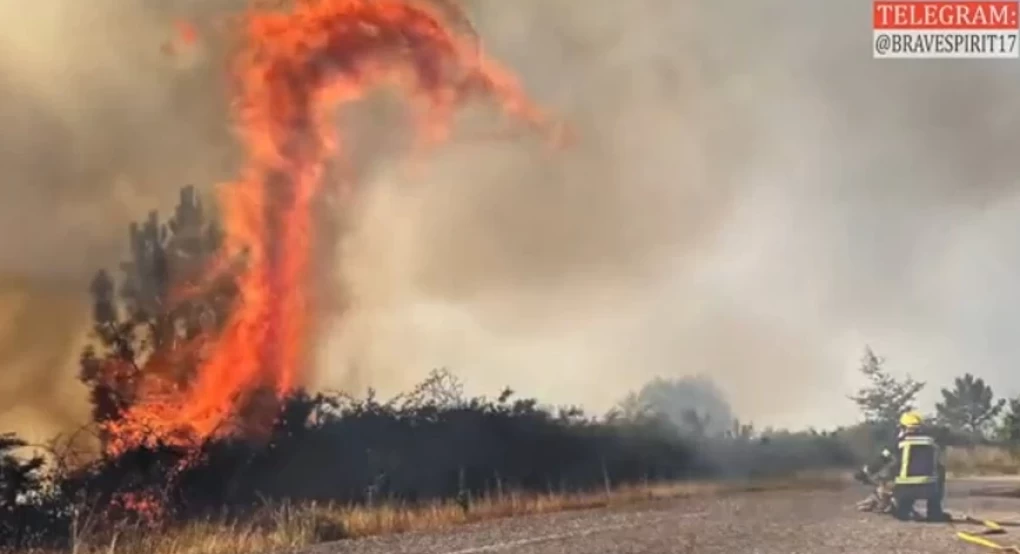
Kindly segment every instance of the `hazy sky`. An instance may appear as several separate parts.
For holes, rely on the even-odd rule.
[[[1018,72],[1013,62],[872,60],[867,3],[764,0],[737,9],[731,2],[654,0],[472,0],[466,7],[487,49],[517,72],[525,89],[578,130],[579,143],[568,152],[550,156],[534,140],[477,138],[493,125],[482,107],[467,112],[459,138],[418,172],[407,171],[392,146],[403,135],[387,118],[390,107],[381,101],[341,118],[364,179],[333,273],[352,303],[322,339],[317,385],[398,391],[440,365],[450,367],[478,391],[495,394],[503,384],[554,403],[581,402],[599,412],[652,376],[712,375],[730,396],[739,415],[766,424],[829,425],[857,417],[846,396],[857,383],[853,369],[866,343],[889,358],[890,367],[940,385],[966,370],[985,377],[1002,393],[1020,394],[1013,366],[1020,357],[1012,332],[1020,323],[1015,275],[1020,267],[1020,206],[1016,197]],[[210,185],[230,177],[237,163],[225,114],[221,2],[171,1],[144,4],[125,0],[57,1],[0,9],[0,119],[8,130],[0,141],[0,157],[6,176],[0,207],[2,302],[25,311],[0,324],[0,350],[6,370],[0,393],[14,411],[0,412],[0,424],[47,430],[84,416],[84,399],[72,383],[86,308],[82,295],[92,272],[123,254],[126,223],[153,208],[167,208],[182,184]],[[202,39],[197,50],[170,58],[160,51],[178,15],[196,20]],[[19,322],[29,311],[40,323],[31,334]],[[51,390],[38,383],[68,383]]]

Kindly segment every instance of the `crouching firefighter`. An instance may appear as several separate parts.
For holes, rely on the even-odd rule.
[[[947,518],[942,506],[945,491],[945,469],[942,459],[942,449],[936,440],[924,429],[923,418],[915,412],[907,412],[900,419],[896,447],[884,449],[879,459],[863,468],[859,473],[878,483],[879,490],[876,495],[892,493],[890,510],[897,519],[906,520],[913,518],[915,503],[919,500],[926,501],[926,518],[930,521],[942,521]]]

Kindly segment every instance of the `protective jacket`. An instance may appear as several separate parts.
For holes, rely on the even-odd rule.
[[[937,483],[944,478],[941,447],[933,437],[923,432],[906,433],[895,442],[887,445],[878,457],[865,466],[865,472],[883,480],[889,480],[898,485],[923,485]]]
[[[928,502],[928,519],[936,519],[942,517],[942,501],[945,491],[945,469],[942,460],[942,448],[934,438],[921,430],[912,430],[902,434],[897,442],[886,447],[878,458],[865,466],[864,471],[878,481],[892,484],[892,491],[900,517],[907,517],[915,501],[924,499]]]
[[[893,456],[898,462],[898,471],[895,475],[893,481],[895,486],[939,486],[944,474],[942,467],[942,457],[941,448],[931,436],[921,434],[905,435],[898,443],[896,452]]]

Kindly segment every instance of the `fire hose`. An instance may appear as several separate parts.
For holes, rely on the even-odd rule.
[[[1020,521],[1002,521],[998,522],[990,520],[981,520],[968,515],[957,518],[953,518],[952,522],[968,523],[982,525],[984,529],[978,532],[969,532],[957,531],[956,536],[962,540],[977,545],[1004,552],[1009,552],[1020,554],[1020,546],[1014,545],[1004,545],[985,537],[989,535],[997,535],[1006,533],[1005,527],[1020,527]]]
[[[958,516],[950,515],[949,524],[962,523],[976,524],[983,526],[983,530],[976,532],[968,532],[960,531],[956,533],[957,538],[964,542],[1002,552],[1011,552],[1015,554],[1020,554],[1020,545],[1004,545],[986,538],[990,535],[1006,535],[1006,527],[1020,527],[1020,521],[994,521],[990,519],[980,519],[971,515],[965,514]],[[863,484],[876,487],[880,487],[880,480],[876,479],[874,475],[869,474],[864,471],[859,471],[854,474],[854,479]]]
[[[1006,527],[1020,527],[1020,521],[997,521],[976,518],[970,515],[950,516],[949,523],[954,525],[958,523],[980,525],[985,528],[980,531],[971,532],[957,531],[956,535],[959,539],[969,543],[999,551],[1020,554],[1020,545],[1005,545],[985,537],[992,535],[1007,534]],[[858,482],[873,486],[880,486],[880,480],[864,471],[860,471],[853,475]]]

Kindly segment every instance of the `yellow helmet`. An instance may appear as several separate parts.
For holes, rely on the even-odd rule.
[[[921,426],[923,422],[923,417],[917,412],[912,411],[903,414],[899,421],[900,426],[909,428]]]

